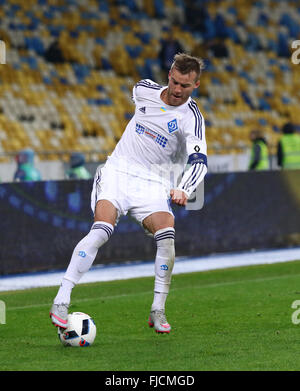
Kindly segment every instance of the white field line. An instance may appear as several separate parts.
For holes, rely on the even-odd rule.
[[[249,282],[253,283],[258,282],[258,283],[263,282],[276,280],[293,277],[298,278],[300,274],[288,274],[284,275],[252,279],[229,281],[209,284],[205,284],[193,286],[189,287],[189,289],[197,289],[197,290],[205,288],[217,288],[221,286],[227,286],[246,283]],[[134,293],[105,296],[89,298],[85,298],[72,300],[72,304],[84,303],[85,302],[106,300],[121,299],[127,297],[131,297],[143,295],[152,295],[154,291],[150,291],[138,292]],[[10,307],[9,306],[5,309],[8,311],[15,311],[19,310],[43,307],[50,307],[51,303],[38,303],[29,305]],[[187,287],[180,287],[176,288],[173,288],[172,291],[176,291],[185,290]]]

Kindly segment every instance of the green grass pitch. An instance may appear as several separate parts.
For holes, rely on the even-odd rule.
[[[300,371],[299,345],[300,325],[292,322],[293,302],[300,299],[300,261],[276,264],[246,267],[178,275],[174,275],[165,313],[173,329],[169,335],[158,335],[146,325],[153,295],[153,278],[146,278],[78,285],[73,291],[70,311],[82,311],[92,316],[97,326],[97,336],[93,345],[86,348],[65,348],[59,342],[56,329],[50,322],[49,309],[58,287],[33,289],[22,291],[0,292],[0,299],[6,303],[6,324],[0,324],[1,345],[0,354],[0,371],[86,371],[255,371]]]

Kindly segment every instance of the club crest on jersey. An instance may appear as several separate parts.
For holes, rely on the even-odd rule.
[[[169,133],[172,133],[178,130],[177,120],[175,119],[173,119],[173,120],[167,123],[168,127]]]

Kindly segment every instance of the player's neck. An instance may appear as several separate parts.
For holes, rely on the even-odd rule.
[[[161,93],[160,97],[163,102],[168,105],[169,105],[168,97],[167,90],[168,92],[168,88],[167,88],[165,89],[161,92]]]

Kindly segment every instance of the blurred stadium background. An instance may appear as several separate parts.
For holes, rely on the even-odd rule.
[[[185,52],[203,57],[206,65],[199,89],[194,96],[206,121],[206,135],[208,147],[209,176],[206,187],[206,205],[199,215],[198,233],[205,231],[205,245],[188,243],[187,237],[182,236],[182,255],[208,253],[270,247],[300,246],[300,222],[299,171],[279,172],[276,161],[276,150],[282,126],[291,121],[298,132],[300,128],[300,65],[293,64],[291,43],[300,38],[300,1],[260,0],[209,0],[26,0],[0,0],[0,38],[6,45],[6,63],[0,66],[0,185],[1,234],[7,249],[0,249],[2,264],[0,274],[65,266],[75,243],[89,227],[91,217],[89,207],[90,181],[64,182],[65,169],[72,152],[82,152],[92,175],[95,168],[113,150],[134,110],[131,100],[132,87],[140,78],[149,78],[165,83],[160,53],[164,41],[172,34]],[[248,170],[250,147],[249,133],[258,128],[268,141],[272,171],[261,173],[237,173]],[[35,184],[11,183],[16,166],[15,157],[23,148],[30,148],[35,152],[37,165],[45,182]],[[133,244],[137,234],[126,219],[120,229],[121,234],[133,233]],[[190,217],[178,210],[178,226],[184,231]],[[122,246],[113,255],[114,261],[131,255]],[[41,243],[54,258],[50,261],[41,249]],[[141,252],[137,251],[136,257],[149,247],[142,238]],[[56,242],[55,234],[65,239]],[[108,248],[107,259],[112,255]],[[10,226],[15,222],[15,232]]]
[[[131,91],[135,82],[142,78],[152,78],[160,81],[161,62],[159,56],[162,42],[170,32],[186,52],[203,56],[206,67],[196,99],[206,120],[208,151],[210,158],[210,169],[216,168],[211,155],[236,155],[235,163],[221,165],[221,169],[235,168],[241,170],[247,167],[246,161],[238,162],[237,155],[247,153],[250,145],[249,134],[251,129],[259,127],[265,134],[273,156],[282,126],[288,120],[300,125],[300,88],[299,68],[291,63],[291,42],[300,37],[300,19],[299,2],[270,0],[255,1],[245,0],[238,1],[128,0],[27,0],[0,0],[0,39],[6,43],[6,65],[0,67],[1,88],[0,93],[0,158],[2,163],[9,162],[21,148],[33,148],[39,161],[67,161],[70,150],[84,152],[87,162],[103,160],[115,145],[132,114]],[[43,170],[45,179],[57,179],[47,177],[47,170]],[[63,175],[56,170],[55,175]]]

